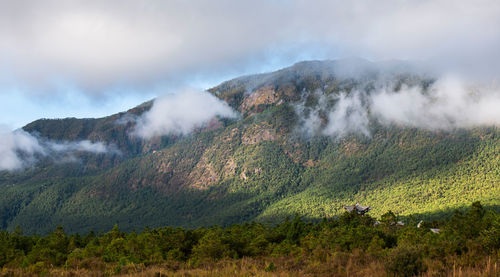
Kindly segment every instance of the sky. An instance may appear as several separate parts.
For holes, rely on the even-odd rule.
[[[16,129],[38,118],[85,117],[99,117],[122,111],[159,96],[184,92],[186,87],[206,89],[223,81],[240,75],[270,71],[304,60],[319,59],[333,59],[355,56],[375,61],[393,59],[424,61],[434,68],[445,71],[453,71],[472,80],[495,80],[500,72],[500,0],[459,1],[453,0],[386,0],[360,1],[268,0],[238,1],[225,0],[203,1],[160,0],[140,1],[128,0],[102,1],[0,0],[0,124],[9,129]]]

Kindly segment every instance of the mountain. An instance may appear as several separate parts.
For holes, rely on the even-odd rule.
[[[131,135],[137,119],[152,108],[152,100],[125,112],[98,119],[40,119],[22,128],[41,139],[60,141],[88,140],[105,142],[116,147],[120,154],[98,154],[76,153],[75,162],[58,162],[48,157],[24,171],[0,172],[0,228],[13,229],[18,226],[29,233],[45,233],[60,225],[70,232],[105,231],[117,224],[126,231],[167,225],[189,227],[223,225],[253,220],[272,222],[298,213],[312,220],[335,216],[342,212],[342,205],[358,202],[373,207],[371,214],[377,217],[389,209],[402,216],[436,217],[476,201],[498,208],[500,204],[500,129],[494,126],[431,130],[414,126],[384,122],[372,114],[369,103],[370,96],[381,87],[389,87],[396,92],[405,87],[420,86],[424,91],[436,81],[407,63],[395,61],[376,63],[354,58],[345,60],[302,62],[275,72],[241,77],[223,83],[208,90],[242,115],[236,119],[216,118],[188,135],[171,135],[144,140]]]

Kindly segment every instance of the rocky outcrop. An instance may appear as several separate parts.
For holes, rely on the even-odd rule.
[[[259,112],[258,109],[259,105],[274,104],[280,101],[280,98],[278,94],[272,86],[266,86],[252,92],[249,96],[245,98],[240,106],[240,110],[242,113],[246,113],[250,115]]]
[[[203,156],[199,162],[198,162],[188,178],[190,186],[197,189],[205,189],[219,182],[220,178],[213,166],[209,162],[206,156]]]
[[[272,129],[267,123],[261,123],[263,124],[256,125],[252,127],[245,131],[241,138],[241,143],[247,145],[254,144],[258,143],[262,141],[272,141],[277,139],[277,137],[276,130]]]

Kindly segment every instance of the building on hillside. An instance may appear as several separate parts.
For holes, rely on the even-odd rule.
[[[359,214],[361,215],[366,213],[371,210],[371,207],[369,206],[363,206],[359,205],[359,203],[354,204],[356,205],[348,206],[343,206],[343,207],[347,212],[351,212],[356,211],[358,215]]]

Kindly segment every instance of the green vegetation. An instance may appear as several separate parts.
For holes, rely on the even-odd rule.
[[[322,137],[307,140],[277,133],[274,139],[248,143],[243,140],[258,139],[263,129],[275,130],[270,119],[276,120],[274,109],[284,114],[283,107],[267,110],[272,116],[259,115],[224,128],[185,138],[154,153],[150,152],[126,160],[111,168],[96,174],[71,177],[55,177],[41,173],[30,177],[5,174],[0,186],[1,227],[12,230],[19,224],[27,233],[45,233],[60,225],[70,232],[81,232],[109,230],[116,223],[126,231],[167,225],[191,228],[216,224],[224,226],[247,221],[276,222],[296,213],[315,220],[340,214],[342,205],[359,202],[373,207],[372,214],[377,217],[389,209],[402,216],[417,214],[423,219],[441,212],[443,216],[476,200],[497,209],[500,202],[500,155],[499,130],[495,128],[456,131],[451,133],[441,134],[415,129],[380,128],[369,138],[353,136],[338,140]],[[33,169],[44,172],[52,167]]]
[[[128,233],[123,232],[115,225],[110,232],[97,234],[91,232],[85,235],[73,234],[68,236],[60,226],[45,236],[23,235],[20,229],[0,232],[0,273],[8,275],[47,274],[67,275],[72,274],[130,274],[139,273],[153,276],[162,273],[172,275],[190,272],[194,275],[242,275],[271,273],[298,276],[310,275],[341,276],[349,275],[360,276],[368,274],[372,276],[411,276],[423,274],[436,275],[447,275],[454,273],[494,276],[500,272],[497,266],[500,261],[500,213],[485,209],[476,201],[466,212],[455,211],[451,217],[440,221],[424,222],[418,229],[416,221],[407,221],[405,226],[395,223],[399,219],[391,212],[386,213],[379,222],[369,216],[346,212],[336,219],[324,219],[317,223],[306,222],[298,215],[277,225],[265,225],[258,223],[235,224],[224,228],[217,226],[206,228],[188,229],[164,227]],[[432,232],[429,228],[439,228],[439,233]],[[219,267],[216,272],[211,266]]]
[[[23,172],[0,172],[0,228],[12,231],[19,225],[27,234],[47,234],[60,224],[67,232],[84,234],[92,230],[99,232],[109,230],[116,224],[125,232],[163,226],[194,228],[216,224],[222,226],[252,221],[275,224],[296,213],[311,221],[338,216],[343,212],[342,205],[356,203],[373,206],[372,215],[379,217],[389,209],[399,216],[430,220],[450,216],[455,209],[463,209],[475,201],[481,201],[485,206],[500,210],[500,129],[496,127],[482,127],[444,131],[430,131],[414,128],[384,125],[374,119],[370,123],[370,136],[352,135],[336,138],[321,135],[307,136],[300,132],[301,121],[294,108],[299,102],[311,107],[319,104],[314,92],[320,89],[326,94],[347,93],[354,89],[370,91],[374,84],[373,77],[365,76],[360,80],[336,77],[329,71],[329,65],[317,62],[316,67],[303,63],[274,73],[238,78],[209,90],[241,112],[242,118],[238,121],[221,119],[217,129],[202,129],[188,136],[168,136],[146,140],[131,137],[129,133],[136,123],[120,119],[139,115],[150,108],[151,101],[127,112],[98,119],[38,120],[23,128],[42,137],[58,140],[88,139],[116,145],[123,155],[96,155],[77,153],[78,163],[54,163],[50,158]],[[415,77],[401,76],[398,84],[420,84],[424,87],[433,81]]]

